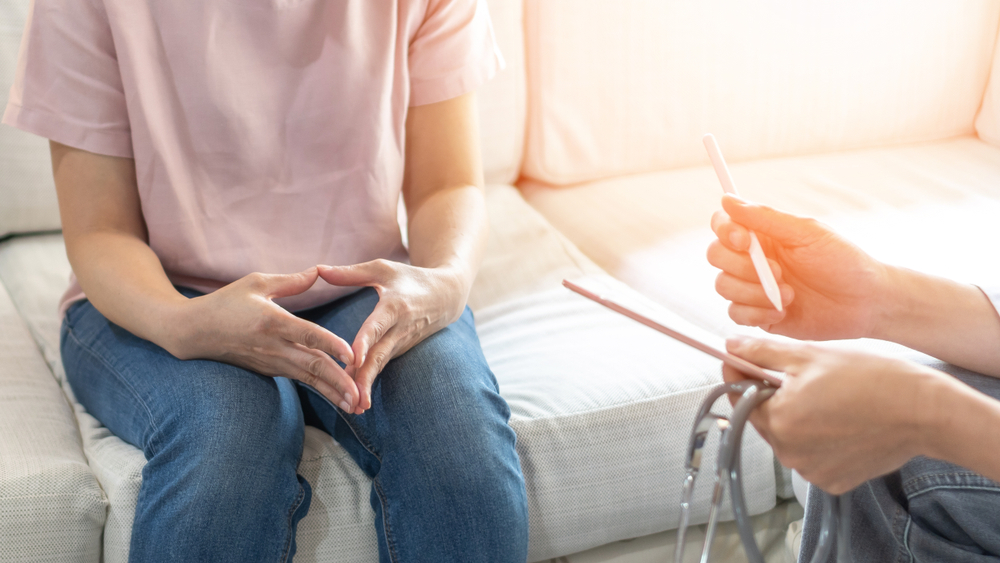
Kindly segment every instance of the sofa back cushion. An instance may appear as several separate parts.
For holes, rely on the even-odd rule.
[[[999,38],[994,51],[990,77],[980,110],[975,123],[977,133],[981,139],[994,145],[1000,145],[1000,55],[1000,40]]]
[[[512,183],[518,176],[523,152],[526,90],[521,0],[489,0],[489,6],[497,39],[506,62],[506,68],[478,91],[485,176],[489,183]],[[60,224],[47,141],[7,126],[0,126],[0,237],[13,233],[33,232],[60,229]],[[15,73],[21,37],[30,5],[29,0],[0,0],[0,114],[6,105]]]
[[[1000,16],[1000,3],[987,0],[936,1],[850,0],[831,2],[713,0],[706,2],[665,2],[661,0],[526,0],[525,12],[529,94],[529,111],[524,175],[551,184],[566,184],[619,175],[708,163],[700,138],[707,132],[715,133],[728,160],[739,160],[940,139],[970,133],[987,83]]]
[[[59,229],[60,225],[47,142],[43,139],[6,126],[0,126],[0,237],[13,233]],[[22,32],[30,4],[29,0],[0,0],[0,113],[3,112],[13,82]]]
[[[524,137],[526,114],[526,81],[524,39],[522,17],[522,0],[487,0],[497,40],[506,64],[505,69],[476,92],[479,109],[484,171],[487,183],[499,183],[510,184],[519,176],[524,148]]]

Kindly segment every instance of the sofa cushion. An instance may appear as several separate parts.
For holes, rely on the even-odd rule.
[[[519,175],[524,148],[524,129],[526,110],[526,88],[522,15],[522,0],[487,0],[497,41],[505,61],[505,69],[477,91],[485,179],[489,183],[513,183]]]
[[[49,156],[47,140],[4,126],[0,126],[0,202],[0,237],[10,233],[55,230],[60,228],[59,218]],[[27,0],[0,0],[0,114],[2,114],[14,79],[18,52],[26,16],[31,3]]]
[[[972,136],[942,142],[742,163],[731,166],[733,178],[745,198],[824,220],[879,259],[960,280],[1000,286],[1000,261],[993,259],[992,242],[1000,238],[1000,150]],[[737,330],[727,315],[727,302],[713,292],[717,270],[708,264],[704,254],[713,236],[709,227],[711,214],[720,207],[721,187],[711,167],[700,167],[594,182],[557,190],[534,184],[524,185],[525,198],[584,252],[615,277],[717,335]]]
[[[0,428],[0,561],[72,562],[101,560],[101,537],[108,503],[87,463],[69,403],[42,358],[32,337],[5,289],[0,285]]]
[[[998,41],[994,51],[989,80],[979,113],[976,118],[975,127],[980,138],[995,145],[1000,145],[1000,55],[1000,41]]]
[[[622,175],[697,165],[709,162],[699,138],[712,131],[730,161],[940,139],[971,133],[989,73],[1000,16],[1000,4],[992,1],[899,3],[893,0],[852,0],[830,3],[789,0],[700,2],[565,0],[527,0],[525,6],[529,109],[524,175],[542,182],[561,185]]]
[[[518,434],[518,447],[529,493],[531,561],[569,554],[613,541],[654,533],[676,526],[683,458],[694,413],[707,390],[721,380],[718,362],[559,287],[560,276],[567,275],[621,288],[621,284],[601,273],[532,211],[512,187],[492,186],[487,199],[493,225],[490,247],[476,291],[480,302],[475,311],[483,349],[512,411],[511,425]],[[309,429],[300,471],[314,486],[313,508],[299,526],[299,561],[371,561],[375,559],[374,527],[368,499],[370,483],[330,436]],[[57,349],[56,305],[69,269],[59,236],[20,237],[0,244],[0,278],[17,290],[15,298],[44,347]],[[85,413],[78,413],[86,452],[112,504],[105,533],[105,561],[125,561],[134,506],[144,462],[141,452],[113,436]],[[771,450],[754,432],[746,436],[744,464],[749,505],[753,513],[762,513],[775,505],[775,474]],[[696,493],[694,522],[705,522],[711,479],[703,479]],[[699,332],[683,320],[664,312],[674,324]],[[500,281],[484,290],[481,285],[494,276]],[[703,462],[711,468],[713,453]]]

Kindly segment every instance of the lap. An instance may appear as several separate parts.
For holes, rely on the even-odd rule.
[[[944,561],[960,563],[1000,562],[1000,484],[964,468],[951,463],[920,456],[911,460],[895,472],[863,484],[851,493],[851,527],[852,553],[855,561]],[[1000,380],[942,363],[932,363],[931,367],[947,373],[994,399],[1000,399]],[[821,499],[819,490],[811,487],[800,561],[808,561],[818,537],[819,508]]]
[[[425,456],[429,465],[440,463],[447,453],[442,446],[487,441],[498,439],[513,444],[514,435],[507,424],[510,409],[499,394],[496,381],[485,360],[476,334],[472,314],[467,308],[459,320],[429,337],[405,353],[390,361],[376,379],[372,389],[372,409],[361,415],[344,414],[312,391],[300,391],[307,423],[326,430],[348,449],[371,476],[382,462],[404,452],[410,462],[421,463],[413,457]],[[324,326],[350,343],[378,300],[376,291],[366,288],[329,305],[305,313],[304,317]],[[352,442],[357,442],[364,451],[352,451]]]
[[[68,311],[62,327],[61,350],[68,380],[78,401],[117,436],[143,450],[148,460],[181,432],[191,440],[201,433],[217,445],[226,443],[227,435],[235,443],[276,441],[301,448],[302,414],[295,387],[288,379],[267,377],[232,365],[208,360],[179,360],[157,345],[137,337],[110,322],[87,301],[75,305]]]

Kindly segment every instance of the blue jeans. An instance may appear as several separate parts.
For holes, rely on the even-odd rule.
[[[111,323],[86,300],[69,309],[62,328],[61,350],[68,380],[80,403],[118,437],[142,450],[147,460],[132,529],[130,561],[290,562],[295,552],[296,523],[309,511],[311,488],[296,472],[303,450],[304,423],[327,431],[373,480],[370,501],[374,510],[380,561],[470,561],[525,562],[527,555],[527,500],[507,405],[482,354],[471,313],[467,308],[460,319],[389,363],[376,380],[372,392],[372,408],[363,415],[346,415],[314,392],[288,379],[267,377],[228,364],[206,360],[179,361],[163,349]],[[379,298],[374,290],[367,288],[300,315],[351,341]],[[198,293],[181,289],[190,298]]]
[[[954,464],[921,456],[911,460],[895,472],[862,484],[850,494],[850,520],[851,555],[854,563],[1000,563],[1000,484]],[[822,501],[818,488],[810,487],[799,562],[809,563],[818,541]],[[1000,399],[1000,379],[974,373],[947,364],[937,363],[930,366],[948,373],[976,389],[996,399]],[[984,428],[982,432],[996,432],[991,428]],[[835,549],[829,561],[835,561]]]

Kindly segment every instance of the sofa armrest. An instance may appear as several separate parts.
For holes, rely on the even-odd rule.
[[[0,561],[100,561],[102,532],[107,512],[107,501],[87,463],[72,409],[42,356],[25,323],[18,313],[5,287],[0,284]]]

